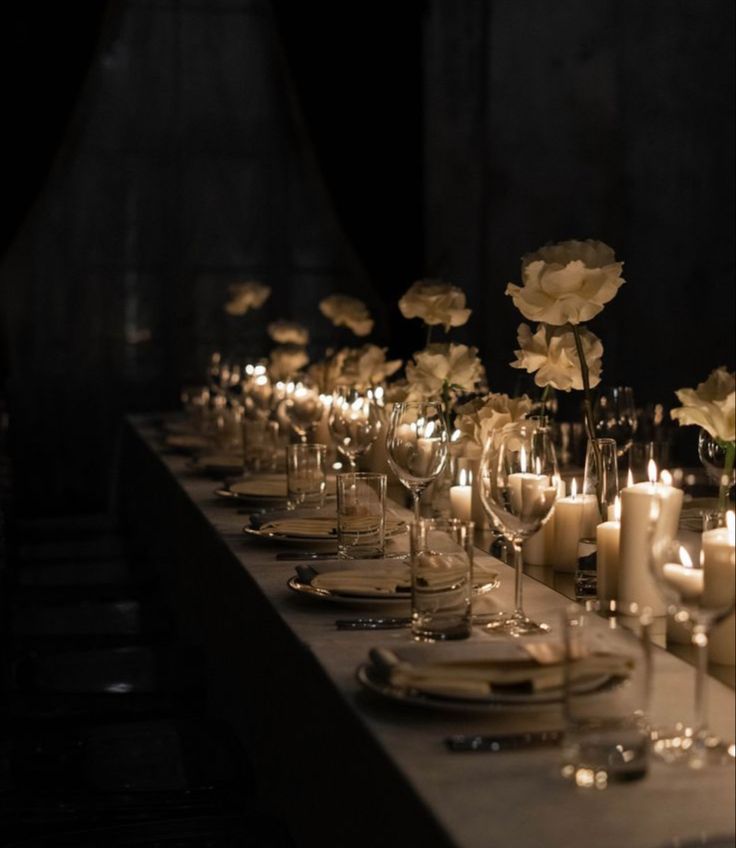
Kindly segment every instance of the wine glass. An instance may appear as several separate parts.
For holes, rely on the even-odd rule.
[[[324,409],[318,386],[315,381],[303,374],[296,374],[294,379],[286,384],[283,404],[284,412],[292,428],[298,435],[303,443],[307,443],[309,432],[318,424],[322,417]]]
[[[558,491],[558,472],[554,446],[548,429],[527,420],[508,425],[486,442],[479,469],[481,499],[492,523],[502,534],[513,549],[515,572],[515,610],[510,613],[500,613],[490,618],[484,627],[517,636],[549,630],[549,625],[534,623],[524,612],[522,602],[522,575],[523,565],[522,544],[537,532],[550,516]]]
[[[328,422],[329,430],[337,448],[348,460],[351,472],[357,471],[357,457],[368,451],[376,439],[381,427],[379,415],[372,395],[361,393],[356,387],[341,385],[334,390]]]
[[[652,734],[654,751],[668,762],[685,762],[695,769],[733,759],[733,744],[722,741],[710,732],[707,725],[706,690],[709,635],[713,627],[733,611],[735,602],[736,530],[733,510],[727,513],[727,526],[705,532],[699,552],[668,532],[664,511],[657,500],[653,503],[650,518],[650,547],[649,566],[654,580],[665,600],[668,611],[677,621],[691,630],[691,641],[696,653],[693,727],[677,724],[673,732],[654,730]]]
[[[600,390],[594,409],[594,419],[597,435],[601,437],[616,439],[619,457],[623,457],[629,449],[637,429],[637,420],[633,389],[625,385],[616,387],[604,388]]]
[[[447,461],[449,438],[441,401],[408,401],[394,405],[387,433],[386,445],[389,465],[404,486],[410,491],[412,496],[415,522],[420,519],[420,498],[422,493],[441,473]]]

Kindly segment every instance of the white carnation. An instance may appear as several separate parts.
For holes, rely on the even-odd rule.
[[[684,388],[676,391],[677,398],[684,406],[671,409],[671,417],[683,425],[696,425],[702,427],[713,437],[725,442],[736,442],[736,375],[723,366],[711,373],[705,382],[699,384],[696,389]]]
[[[231,316],[241,316],[245,314],[251,309],[259,309],[265,302],[271,294],[271,288],[257,281],[250,281],[231,285],[228,288],[230,299],[225,306],[225,311]]]
[[[572,329],[565,327],[551,327],[541,324],[534,335],[527,324],[520,324],[517,337],[520,349],[515,351],[517,359],[511,366],[535,374],[535,382],[537,386],[544,387],[550,385],[556,389],[567,392],[572,389],[583,390],[583,386],[580,363]],[[583,351],[589,372],[589,379],[591,388],[599,384],[601,375],[603,346],[600,340],[589,329],[581,328],[580,332]]]
[[[408,319],[419,318],[428,326],[443,324],[446,332],[452,328],[464,325],[468,320],[472,310],[466,308],[466,297],[463,290],[445,283],[429,281],[416,281],[399,301],[399,308],[403,316]]]
[[[366,336],[372,331],[374,323],[366,306],[361,300],[347,295],[339,294],[333,294],[322,300],[319,305],[320,312],[336,326],[346,326],[357,336]]]

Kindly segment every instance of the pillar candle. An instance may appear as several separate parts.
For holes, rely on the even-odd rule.
[[[472,520],[472,486],[467,482],[471,479],[465,469],[461,469],[459,473],[460,484],[451,486],[450,491],[450,503],[452,515],[457,519],[468,521]]]
[[[557,482],[556,502],[547,521],[537,533],[524,543],[523,548],[524,561],[528,564],[541,566],[550,565],[553,561],[554,553],[556,520],[555,513],[557,501],[565,497],[566,491],[566,483],[559,478]]]
[[[583,538],[590,539],[595,538],[599,517],[596,497],[590,494],[577,495],[576,481],[573,481],[571,495],[557,501],[555,508],[555,524],[553,565],[557,571],[574,572],[577,566],[579,541]]]
[[[659,500],[658,534],[674,538],[677,532],[683,499],[683,490],[660,483],[636,483],[621,491],[622,513],[620,539],[619,600],[624,606],[635,602],[641,607],[650,607],[654,616],[664,616],[666,612],[666,603],[650,571],[649,561],[652,542],[652,506]]]
[[[717,608],[720,604],[724,604],[733,596],[736,571],[734,560],[736,548],[734,536],[733,519],[729,518],[731,526],[707,531],[702,534],[702,547],[704,582],[703,603],[704,607]],[[727,619],[714,628],[709,641],[709,661],[720,664],[732,665],[736,663],[736,652],[734,618],[733,612]]]
[[[617,600],[619,587],[620,551],[620,535],[621,523],[617,520],[609,520],[598,525],[596,532],[597,548],[597,593],[600,600]]]

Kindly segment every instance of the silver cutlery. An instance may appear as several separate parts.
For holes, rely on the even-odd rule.
[[[489,735],[454,735],[446,738],[445,743],[449,750],[455,752],[498,752],[531,748],[548,747],[558,746],[562,740],[563,730],[548,730],[543,731]]]
[[[333,552],[288,551],[290,552],[281,552],[276,555],[275,559],[279,561],[293,561],[316,560],[332,560],[337,559],[337,552]]]
[[[406,627],[411,623],[410,617],[382,617],[380,618],[358,618],[352,619],[336,620],[335,624],[338,630],[371,630],[396,629]]]

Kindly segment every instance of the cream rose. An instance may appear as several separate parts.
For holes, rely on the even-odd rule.
[[[287,380],[300,370],[308,363],[309,359],[306,350],[296,345],[290,345],[286,344],[275,348],[270,352],[270,359],[269,372],[273,380]]]
[[[463,445],[473,444],[482,449],[491,433],[498,431],[508,424],[523,419],[533,408],[533,401],[526,395],[515,397],[500,393],[491,393],[486,396],[474,399],[456,408],[455,427],[461,432],[460,440]]]
[[[676,391],[676,396],[683,406],[671,409],[671,417],[682,425],[696,425],[706,430],[712,437],[724,442],[736,442],[736,375],[723,366],[711,373],[705,382],[699,384],[696,389],[684,388]]]
[[[323,315],[327,318],[336,326],[346,326],[357,336],[366,336],[372,331],[374,323],[366,306],[361,300],[347,295],[335,294],[327,297],[320,302],[319,308]]]
[[[229,286],[228,291],[231,299],[225,304],[225,310],[230,316],[243,316],[251,309],[259,309],[265,302],[271,294],[271,288],[257,281],[247,281],[249,282],[237,283]]]
[[[279,320],[269,324],[267,330],[269,337],[278,344],[292,344],[300,346],[306,345],[309,340],[309,333],[307,329],[298,323],[289,321]]]
[[[432,344],[414,355],[414,360],[407,365],[406,372],[410,388],[410,398],[440,397],[445,387],[449,388],[451,394],[466,393],[472,392],[485,376],[484,369],[477,355],[477,348],[459,344]]]
[[[449,284],[431,281],[416,281],[399,301],[399,308],[403,316],[408,319],[419,318],[428,326],[443,325],[446,332],[452,328],[464,325],[468,320],[472,310],[466,308],[466,296],[462,290]]]
[[[369,344],[359,348],[346,350],[340,379],[346,383],[360,387],[367,387],[383,383],[403,365],[401,360],[386,361],[386,350],[374,345]]]
[[[623,263],[616,261],[613,249],[601,242],[592,240],[580,241],[571,240],[548,246],[524,257],[522,261],[523,286],[508,283],[506,294],[512,297],[514,304],[527,319],[558,326],[568,323],[578,324],[589,320],[602,311],[604,305],[613,299],[624,281],[621,275]]]
[[[535,374],[535,382],[537,386],[544,387],[550,385],[559,390],[568,392],[572,389],[580,390],[584,388],[581,373],[581,369],[573,331],[565,327],[551,327],[541,324],[534,335],[527,324],[520,324],[517,336],[520,349],[515,351],[517,359],[511,366]],[[588,329],[580,328],[581,342],[589,373],[590,386],[595,387],[600,381],[603,347],[601,341]]]

